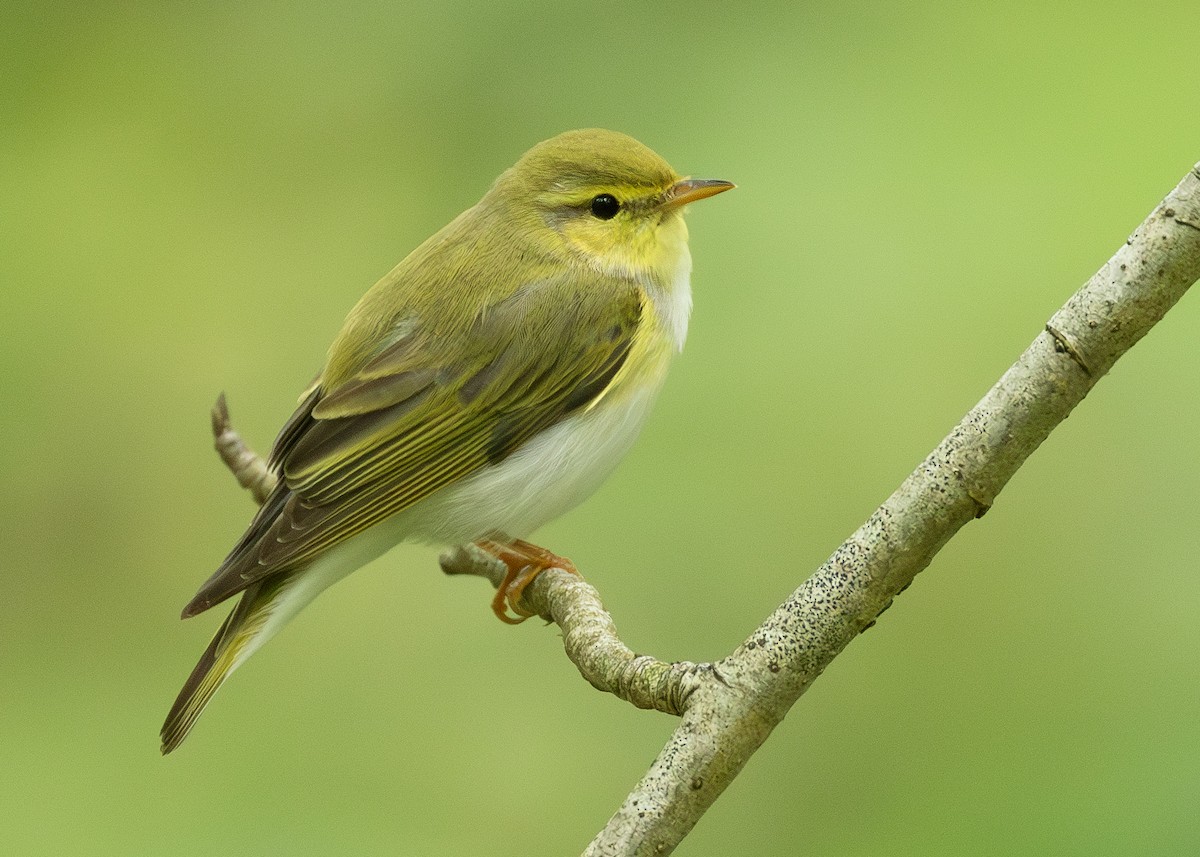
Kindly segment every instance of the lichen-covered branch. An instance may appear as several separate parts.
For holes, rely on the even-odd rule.
[[[734,777],[792,705],[848,643],[874,620],[963,525],[984,513],[1017,469],[1126,351],[1153,327],[1200,276],[1200,167],[1196,166],[1115,254],[1055,315],[1013,366],[877,511],[732,654],[715,665],[722,681],[704,681],[688,699],[683,719],[652,767],[586,851],[587,855],[661,855],[670,853]]]
[[[676,715],[682,714],[688,697],[712,671],[711,665],[686,662],[667,663],[647,655],[635,655],[619,638],[610,615],[604,609],[597,591],[580,576],[557,569],[549,569],[537,577],[524,592],[521,603],[524,608],[559,626],[563,633],[564,650],[586,680],[599,690],[611,693],[641,708],[654,709]],[[504,564],[473,544],[446,551],[440,559],[443,570],[451,574],[474,574],[485,577],[498,587],[506,572]]]

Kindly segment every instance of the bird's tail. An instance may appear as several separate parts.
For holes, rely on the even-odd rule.
[[[278,631],[281,626],[312,598],[296,584],[299,574],[290,574],[256,582],[244,591],[239,602],[226,618],[188,678],[173,705],[161,730],[162,754],[170,753],[182,742],[216,691],[234,670]]]
[[[380,555],[400,540],[400,536],[384,527],[376,526],[371,537],[364,534],[332,549],[309,565],[295,570],[262,578],[247,587],[189,676],[170,711],[161,731],[162,753],[169,753],[182,742],[213,695],[230,674],[321,592],[360,566]]]

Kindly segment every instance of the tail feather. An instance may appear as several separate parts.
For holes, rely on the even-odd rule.
[[[279,587],[270,585],[271,591],[263,591],[269,580],[252,586],[244,592],[239,602],[227,617],[192,671],[175,701],[161,729],[161,750],[164,755],[175,749],[184,739],[216,691],[239,664],[265,640],[257,640],[272,612],[271,606]]]
[[[333,548],[310,565],[254,581],[242,591],[240,600],[225,620],[188,678],[173,705],[161,730],[162,753],[169,753],[182,742],[216,691],[234,670],[277,632],[322,591],[360,566],[382,554],[399,540],[393,532],[377,526],[373,536],[359,536]]]

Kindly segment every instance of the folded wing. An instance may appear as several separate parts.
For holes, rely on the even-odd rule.
[[[640,293],[632,283],[591,289],[556,279],[526,286],[479,313],[468,331],[439,335],[418,317],[408,317],[356,372],[330,388],[319,380],[278,435],[269,463],[283,477],[234,549],[184,610],[184,616],[195,615],[262,579],[301,568],[327,550],[481,468],[502,461],[527,440],[596,399],[612,381],[626,361],[642,317]]]

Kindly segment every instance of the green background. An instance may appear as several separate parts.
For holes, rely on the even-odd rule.
[[[696,306],[687,347],[636,450],[593,500],[538,534],[596,582],[630,646],[672,660],[725,655],[872,511],[1004,370],[1048,319],[1200,157],[1195,4],[498,3],[5,5],[0,15],[0,425],[0,852],[27,855],[560,855],[580,852],[649,763],[674,723],[594,692],[563,657],[555,628],[495,622],[486,583],[441,576],[431,549],[402,547],[330,591],[235,676],[176,755],[158,756],[157,728],[220,617],[178,622],[178,611],[239,535],[253,508],[210,451],[207,410],[222,389],[246,438],[265,449],[356,298],[408,250],[470,203],[530,144],[567,128],[604,125],[638,136],[684,173],[735,180],[740,188],[690,212]],[[1194,854],[1200,835],[1200,584],[1196,511],[1200,312],[1192,295],[1128,356],[1018,474],[987,517],[963,530],[880,622],[831,666],[684,844],[679,854]]]

